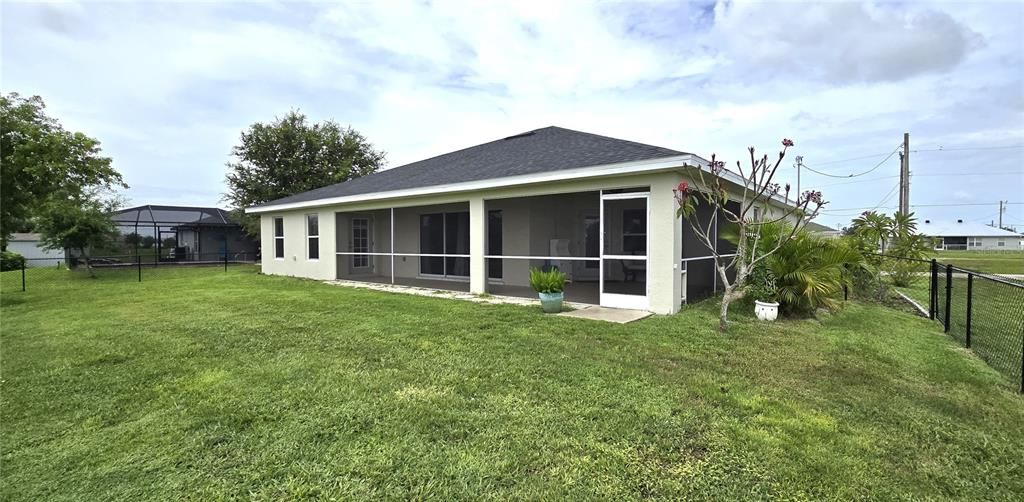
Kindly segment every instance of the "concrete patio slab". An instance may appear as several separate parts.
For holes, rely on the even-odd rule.
[[[631,322],[650,316],[651,312],[636,310],[610,308],[595,306],[588,306],[581,309],[561,313],[556,315],[585,319],[603,321],[621,324],[625,324]]]
[[[432,287],[422,287],[394,284],[387,284],[349,280],[330,280],[322,282],[330,285],[360,288],[392,293],[407,294],[437,298],[461,300],[479,303],[496,304],[509,304],[535,307],[540,311],[540,304],[538,299],[496,295],[479,295],[461,291],[448,290],[443,288],[452,286],[439,281],[436,288]],[[586,304],[566,301],[564,305],[574,309],[584,309],[594,306]]]

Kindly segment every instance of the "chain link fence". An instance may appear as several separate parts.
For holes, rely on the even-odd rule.
[[[995,275],[944,264],[933,261],[930,275],[931,299],[929,312],[932,319],[942,323],[945,332],[974,352],[991,366],[1010,377],[1014,382],[1020,382],[1020,392],[1024,394],[1024,281],[1010,277]]]
[[[183,270],[207,269],[210,273],[224,272],[241,265],[250,266],[258,262],[257,252],[220,252],[204,254],[194,253],[185,260],[167,256],[138,254],[94,256],[87,259],[80,257],[23,259],[21,267],[0,272],[0,286],[5,292],[50,289],[58,290],[63,287],[81,284],[87,280],[99,283],[120,282],[140,282],[174,278],[182,275]]]
[[[874,255],[882,272],[883,282],[918,303],[931,319],[941,324],[946,333],[972,351],[992,367],[1008,377],[1024,392],[1024,277],[994,274],[941,263],[936,260],[919,260],[886,255]]]

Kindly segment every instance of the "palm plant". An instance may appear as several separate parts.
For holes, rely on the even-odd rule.
[[[859,216],[853,219],[852,224],[853,234],[863,241],[866,245],[875,247],[867,251],[885,253],[887,242],[892,233],[894,226],[894,219],[884,214],[871,211],[866,211]]]
[[[784,315],[800,315],[812,313],[819,308],[836,309],[840,307],[843,287],[851,284],[852,270],[866,266],[863,254],[845,240],[831,240],[818,237],[805,231],[796,233],[775,253],[765,259],[763,265],[767,274],[774,279],[777,297]],[[784,224],[774,224],[761,227],[762,232],[785,234],[790,231]]]

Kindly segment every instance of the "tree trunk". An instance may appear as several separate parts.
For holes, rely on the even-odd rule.
[[[728,298],[730,293],[730,288],[727,287],[721,303],[719,322],[719,328],[722,333],[727,332],[728,326],[728,322],[727,318],[730,301]]]
[[[727,332],[728,326],[728,322],[727,318],[729,305],[734,301],[744,297],[744,291],[741,289],[736,289],[731,285],[727,285],[722,298],[719,321],[719,327],[721,332]]]
[[[88,256],[84,248],[80,248],[81,254],[86,267],[90,278],[96,278]]]

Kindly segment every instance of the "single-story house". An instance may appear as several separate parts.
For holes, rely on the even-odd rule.
[[[25,267],[51,267],[65,262],[65,251],[62,249],[47,249],[42,242],[40,234],[36,233],[12,233],[8,241],[7,250],[18,253],[26,259]]]
[[[214,207],[170,206],[166,205],[145,205],[116,210],[111,216],[117,226],[123,242],[118,247],[128,255],[137,255],[139,248],[152,249],[162,261],[194,262],[201,261],[222,261],[227,254],[229,259],[241,261],[255,261],[258,249],[258,241],[245,233],[241,226],[233,220],[227,211]]]
[[[920,234],[933,238],[933,245],[936,250],[974,250],[1015,251],[1024,250],[1024,236],[1007,230],[978,223],[966,222],[961,219],[954,221],[944,222],[925,219],[918,229]]]
[[[529,286],[529,269],[557,267],[567,274],[566,300],[612,307],[644,309],[659,313],[673,313],[686,301],[708,296],[721,288],[708,248],[696,240],[688,223],[677,217],[673,189],[698,167],[707,170],[708,161],[691,153],[549,126],[247,208],[248,213],[261,215],[262,272],[326,280],[343,279],[536,298]],[[696,216],[717,226],[718,217],[710,207],[700,205]],[[728,170],[722,176],[739,192],[742,180]],[[718,250],[725,254],[734,250],[729,241],[718,239]],[[785,206],[783,199],[775,198],[771,205]]]

